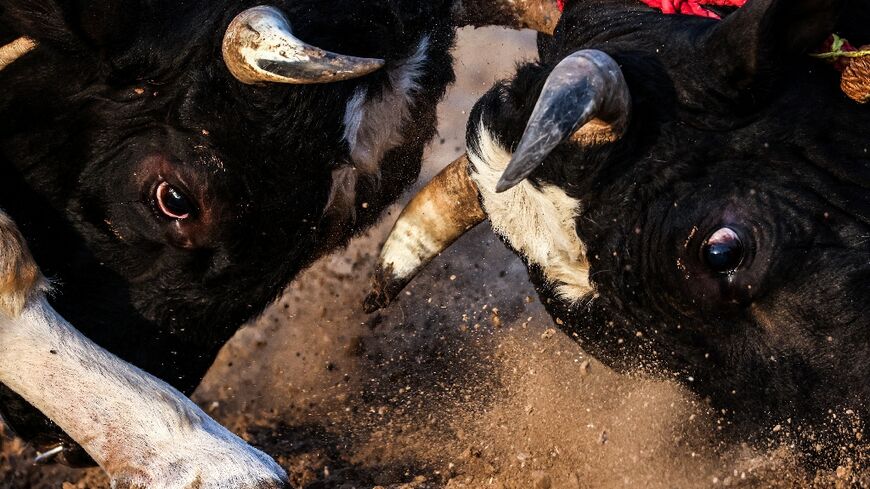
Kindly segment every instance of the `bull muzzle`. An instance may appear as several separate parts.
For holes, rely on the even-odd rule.
[[[360,77],[380,69],[384,64],[384,60],[341,55],[324,50],[301,41],[292,34],[290,22],[279,9],[269,6],[257,6],[244,11],[231,22],[223,39],[222,51],[225,64],[236,79],[246,84],[267,83],[300,84],[314,84],[336,82]]]

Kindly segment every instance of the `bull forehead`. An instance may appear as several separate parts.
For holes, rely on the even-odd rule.
[[[685,53],[686,57],[696,53],[698,39],[706,30],[715,25],[716,21],[692,16],[676,15],[662,15],[659,11],[651,9],[639,1],[592,0],[572,3],[571,8],[566,10],[554,34],[553,41],[545,40],[542,44],[542,55],[546,60],[552,56],[560,58],[578,49],[601,49],[606,52],[622,51],[654,54],[666,59],[685,58],[680,53]]]

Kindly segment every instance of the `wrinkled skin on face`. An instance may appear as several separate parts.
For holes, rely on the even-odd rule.
[[[190,394],[222,346],[243,322],[259,314],[300,270],[369,225],[418,175],[423,148],[434,133],[435,106],[452,80],[450,2],[360,0],[327,2],[302,0],[273,2],[291,21],[294,34],[309,43],[342,54],[385,59],[384,69],[358,79],[321,85],[245,85],[232,77],[221,58],[221,40],[232,18],[255,2],[200,1],[40,2],[9,0],[0,3],[0,40],[7,42],[25,34],[40,43],[36,50],[0,72],[0,203],[23,231],[41,269],[58,283],[52,305],[93,341]],[[356,93],[366,92],[372,100],[395,86],[389,76],[419,50],[425,36],[429,45],[415,75],[412,123],[401,124],[401,132],[375,170],[361,175],[349,188],[334,184],[334,171],[356,172],[345,135],[345,109]],[[37,435],[46,424],[7,390],[1,410],[25,438]]]
[[[563,58],[580,49],[600,49],[619,63],[632,97],[631,125],[619,141],[589,147],[570,139],[558,146],[528,179],[534,188],[557,190],[578,203],[570,232],[579,237],[591,287],[586,294],[565,294],[543,265],[521,252],[544,303],[563,329],[605,364],[622,371],[640,368],[679,380],[723,411],[742,434],[751,433],[775,420],[815,421],[827,416],[828,409],[865,411],[870,399],[870,187],[870,106],[856,104],[840,92],[837,71],[805,54],[835,31],[861,45],[869,41],[867,1],[850,2],[841,17],[842,2],[784,2],[755,0],[722,22],[661,14],[629,1],[570,1],[554,37],[541,40],[541,62],[522,66],[514,78],[497,86],[479,102],[469,122],[469,153],[486,162],[485,141],[492,140],[509,153],[517,147],[548,74]],[[518,250],[523,233],[501,232],[506,244]],[[494,207],[482,187],[482,201],[495,225]]]

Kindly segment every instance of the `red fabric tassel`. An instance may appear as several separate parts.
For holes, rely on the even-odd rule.
[[[747,0],[639,0],[649,6],[660,10],[666,14],[678,14],[692,15],[716,19],[720,18],[717,14],[704,8],[703,5],[740,7],[744,5]]]
[[[720,16],[702,7],[706,5],[742,7],[747,0],[639,0],[649,6],[660,10],[666,14],[675,14],[677,13],[718,19]],[[564,9],[565,0],[557,0],[558,7],[562,12]]]

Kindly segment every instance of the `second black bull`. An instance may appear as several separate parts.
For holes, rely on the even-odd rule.
[[[366,301],[370,311],[388,303],[422,266],[470,227],[488,218],[494,230],[524,261],[545,306],[563,330],[604,363],[620,371],[640,369],[674,378],[712,402],[744,436],[779,422],[814,423],[850,409],[863,416],[870,401],[870,142],[870,107],[849,99],[840,90],[839,73],[826,62],[809,55],[835,31],[858,45],[870,42],[870,5],[867,1],[753,0],[721,21],[665,15],[630,0],[569,1],[554,36],[540,43],[541,61],[522,65],[514,77],[497,85],[477,103],[468,125],[468,154],[441,174],[410,203],[384,247],[374,291]]]

